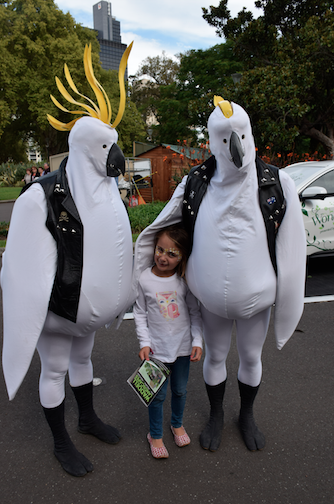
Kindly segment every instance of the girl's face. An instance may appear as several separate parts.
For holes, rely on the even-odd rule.
[[[154,256],[155,265],[153,271],[156,275],[164,277],[168,277],[173,275],[176,269],[182,258],[182,254],[175,244],[169,237],[166,233],[160,236],[156,245]]]

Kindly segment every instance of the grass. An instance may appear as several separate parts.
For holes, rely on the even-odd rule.
[[[17,199],[22,189],[22,187],[0,187],[0,200],[8,200]]]

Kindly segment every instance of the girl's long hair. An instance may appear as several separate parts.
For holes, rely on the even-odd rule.
[[[176,269],[176,273],[182,278],[185,278],[185,273],[187,261],[189,257],[190,253],[190,249],[189,236],[187,232],[181,223],[179,223],[163,228],[156,233],[155,238],[154,246],[156,246],[159,239],[163,234],[167,234],[167,235],[175,244],[182,254],[182,258]]]

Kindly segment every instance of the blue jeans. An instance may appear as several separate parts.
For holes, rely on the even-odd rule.
[[[183,356],[178,358],[175,362],[170,364],[164,363],[171,371],[171,373],[169,377],[172,397],[171,398],[171,408],[172,412],[171,419],[171,425],[176,428],[181,427],[183,423],[183,414],[186,400],[187,390],[186,391],[189,374],[190,360],[190,356]],[[152,439],[161,439],[163,435],[163,404],[166,398],[168,383],[168,378],[164,383],[161,389],[148,408],[149,412],[150,432]]]

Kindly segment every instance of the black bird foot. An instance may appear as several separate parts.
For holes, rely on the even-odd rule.
[[[94,421],[89,423],[85,425],[79,423],[78,428],[78,432],[84,434],[88,434],[92,435],[96,437],[100,440],[106,443],[113,444],[117,444],[121,440],[121,436],[118,430],[111,426],[106,424],[101,420],[97,417]]]
[[[57,459],[60,463],[62,467],[65,471],[73,476],[78,477],[84,476],[88,473],[93,471],[93,466],[91,462],[82,454],[77,450],[72,443],[72,446],[68,446],[61,449],[54,449],[54,454]]]
[[[223,416],[221,415],[215,418],[210,416],[210,419],[200,436],[200,444],[203,449],[212,451],[213,452],[219,449],[222,437],[223,423]]]
[[[265,437],[262,432],[258,429],[252,416],[248,417],[243,417],[239,416],[239,426],[242,437],[244,442],[246,446],[250,451],[254,451],[261,450],[265,447]]]

